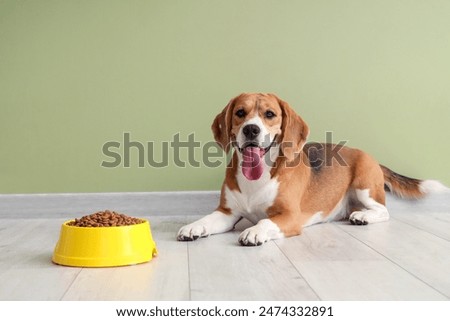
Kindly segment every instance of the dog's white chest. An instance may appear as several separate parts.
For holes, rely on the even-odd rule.
[[[260,179],[253,181],[248,180],[240,173],[238,173],[237,178],[238,184],[241,192],[232,190],[225,186],[226,205],[232,210],[233,214],[241,215],[242,216],[255,224],[262,219],[267,218],[267,209],[273,204],[278,192],[279,183],[276,178],[270,178],[270,171],[266,171]]]

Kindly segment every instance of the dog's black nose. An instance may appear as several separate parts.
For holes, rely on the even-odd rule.
[[[259,135],[260,131],[260,130],[259,126],[252,124],[248,124],[250,125],[246,125],[243,129],[243,133],[247,139],[249,139],[253,140],[254,139]]]

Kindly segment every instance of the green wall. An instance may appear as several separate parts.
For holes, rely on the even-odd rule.
[[[171,141],[177,132],[183,141],[192,133],[203,144],[212,139],[210,128],[213,118],[233,96],[245,91],[274,92],[292,104],[311,127],[311,140],[324,141],[326,131],[333,131],[333,141],[347,140],[349,145],[366,150],[387,166],[403,174],[421,178],[436,178],[450,185],[449,157],[450,118],[450,1],[368,1],[356,0],[264,1],[260,0],[196,1],[0,1],[0,193],[91,192],[187,190],[218,190],[223,178],[223,167],[211,169],[205,166],[180,168],[172,164],[166,168],[138,167],[137,148],[131,149],[131,167],[103,168],[101,163],[112,159],[102,154],[102,145],[109,141],[123,142],[123,134],[128,132],[132,141],[155,142],[157,161],[161,156],[162,141]]]

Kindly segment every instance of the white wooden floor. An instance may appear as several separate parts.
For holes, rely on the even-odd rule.
[[[181,226],[199,217],[195,215],[213,209],[219,195],[212,193],[174,193],[168,196],[156,193],[57,195],[0,195],[0,300],[448,300],[450,296],[450,195],[435,196],[423,201],[409,202],[387,199],[392,218],[389,222],[363,226],[354,226],[344,222],[317,225],[307,228],[302,236],[270,242],[260,247],[240,247],[237,242],[239,231],[249,225],[245,222],[239,223],[236,231],[191,242],[177,242],[174,235]],[[73,268],[54,265],[50,259],[58,237],[60,226],[64,220],[108,208],[149,219],[160,256],[148,263],[120,268]]]

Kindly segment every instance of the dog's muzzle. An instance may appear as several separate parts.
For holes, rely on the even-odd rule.
[[[265,147],[260,147],[256,142],[252,141],[246,142],[241,148],[236,141],[232,143],[236,148],[242,155],[242,161],[241,166],[243,175],[249,180],[255,180],[259,179],[262,175],[264,171],[264,156],[276,143],[277,134],[272,141],[269,146]]]

